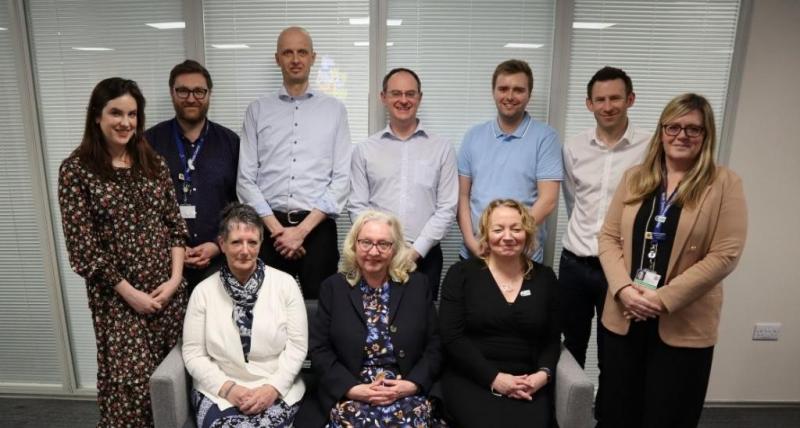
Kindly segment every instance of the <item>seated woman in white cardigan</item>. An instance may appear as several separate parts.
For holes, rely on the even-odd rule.
[[[297,284],[290,275],[265,265],[258,257],[264,233],[261,219],[251,206],[233,202],[223,211],[218,242],[227,262],[219,272],[200,283],[191,295],[184,323],[182,352],[186,367],[193,380],[192,400],[196,413],[197,427],[289,427],[292,423],[305,389],[299,373],[308,348],[307,318],[304,301]]]

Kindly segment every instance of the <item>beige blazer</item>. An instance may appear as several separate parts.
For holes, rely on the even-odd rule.
[[[727,168],[719,166],[714,180],[704,192],[699,203],[693,207],[684,206],[678,224],[664,284],[657,292],[666,309],[659,322],[659,333],[662,340],[671,346],[699,348],[712,346],[716,343],[723,294],[722,281],[735,267],[740,257],[745,241],[747,225],[747,214],[741,178]],[[634,282],[630,278],[633,224],[642,202],[626,205],[623,201],[629,198],[628,184],[633,167],[625,173],[611,203],[599,236],[599,257],[609,285],[601,321],[608,330],[620,335],[627,335],[630,323],[622,314],[623,306],[616,296],[623,287]]]
[[[265,278],[254,306],[249,361],[245,363],[238,328],[232,318],[233,302],[222,286],[219,273],[214,274],[199,284],[191,295],[184,322],[182,352],[185,365],[193,380],[193,386],[223,410],[232,407],[231,403],[217,395],[222,385],[229,379],[250,389],[267,383],[276,388],[282,399],[291,406],[302,398],[305,388],[299,374],[308,349],[307,313],[303,298],[295,280],[288,274],[267,266]]]

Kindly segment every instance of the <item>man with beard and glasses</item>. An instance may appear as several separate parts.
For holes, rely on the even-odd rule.
[[[209,72],[197,61],[187,60],[173,67],[169,79],[170,92],[176,116],[147,130],[145,134],[152,147],[167,160],[182,216],[186,221],[189,230],[183,274],[187,281],[190,292],[201,281],[219,269],[224,260],[215,239],[217,237],[221,211],[227,204],[236,200],[236,181],[239,152],[239,137],[232,130],[206,119],[213,85]]]

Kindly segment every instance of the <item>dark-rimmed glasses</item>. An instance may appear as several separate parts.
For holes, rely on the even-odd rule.
[[[706,129],[703,127],[691,125],[684,127],[677,124],[666,124],[661,127],[667,135],[672,136],[677,136],[683,131],[687,137],[697,137],[703,134]]]
[[[359,249],[365,252],[369,252],[373,247],[377,247],[378,251],[383,253],[390,250],[393,246],[393,242],[389,241],[380,241],[374,242],[368,239],[359,239],[356,241]]]
[[[177,97],[183,99],[187,99],[191,93],[195,99],[199,100],[203,100],[206,96],[210,90],[203,88],[197,88],[191,89],[184,87],[177,87],[173,89]]]

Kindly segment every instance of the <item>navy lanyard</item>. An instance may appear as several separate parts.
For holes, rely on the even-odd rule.
[[[666,239],[666,233],[662,232],[662,228],[666,221],[666,215],[669,209],[673,205],[673,200],[677,192],[677,186],[676,188],[669,197],[667,197],[666,186],[662,184],[662,189],[659,200],[659,209],[657,214],[655,217],[655,225],[652,234],[652,240],[656,242],[664,242]]]
[[[195,161],[202,148],[210,126],[206,120],[205,129],[201,137],[197,140],[196,147],[192,155],[191,159],[187,160],[187,158],[183,142],[179,133],[178,128],[177,119],[173,121],[173,138],[176,146],[183,170],[183,172],[178,175],[179,180],[183,181],[185,184],[183,188],[185,193],[189,190],[187,184],[191,183],[191,174],[195,167]]]

